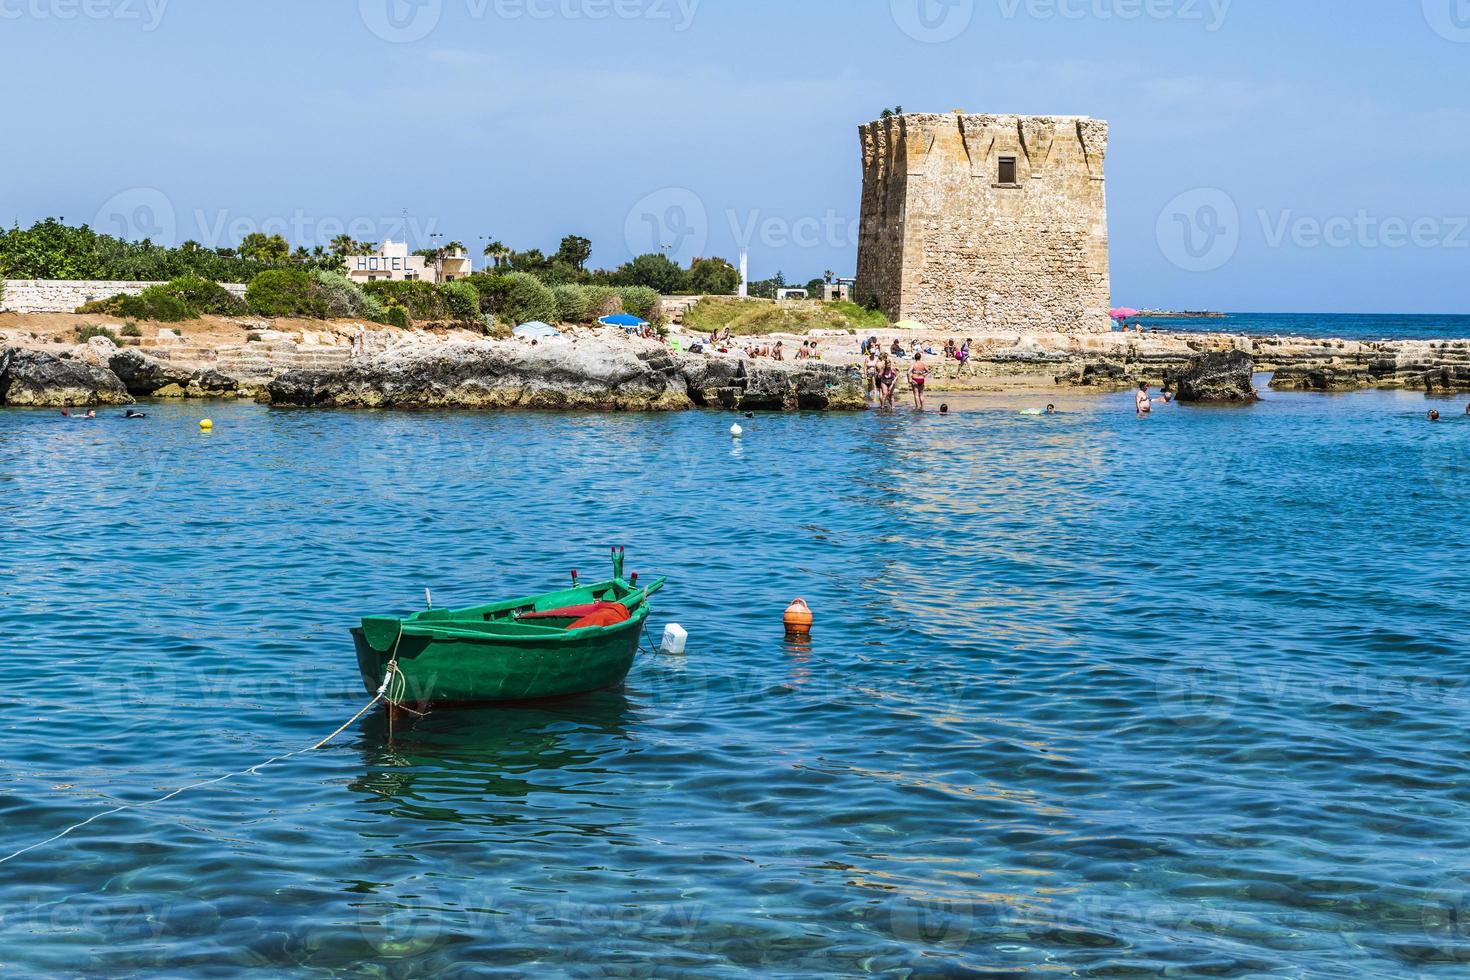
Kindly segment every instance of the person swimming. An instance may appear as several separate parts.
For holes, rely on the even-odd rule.
[[[147,414],[130,409],[128,409],[124,417],[126,419],[135,419],[139,420],[147,418]]]
[[[1428,420],[1432,422],[1437,422],[1441,420],[1441,413],[1437,410],[1431,410],[1428,414]]]
[[[947,402],[940,405],[939,411],[941,415],[948,415],[950,410]]]
[[[1048,404],[1046,407],[1046,415],[1054,415],[1058,413],[1057,407],[1053,404]]]

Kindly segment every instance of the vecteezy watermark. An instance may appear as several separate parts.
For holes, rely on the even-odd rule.
[[[633,255],[661,252],[677,255],[702,256],[709,240],[710,221],[708,211],[702,199],[692,191],[685,188],[665,188],[646,195],[632,206],[625,221],[625,243]]]
[[[1434,948],[1451,960],[1458,962],[1470,962],[1470,871],[1449,879],[1427,892],[1421,914],[1421,920],[1426,936]]]
[[[148,187],[135,187],[116,193],[99,207],[93,223],[94,230],[127,241],[149,240],[160,244],[176,242],[177,216],[173,203],[160,189]]]
[[[160,26],[170,0],[0,0],[0,20],[13,21],[23,20],[66,21],[83,20],[137,23],[144,32],[152,32]]]
[[[944,43],[956,39],[970,27],[975,15],[976,5],[975,0],[891,0],[891,12],[893,19],[902,32],[915,40],[924,43]]]
[[[668,24],[674,32],[683,33],[693,25],[701,0],[455,0],[463,5],[467,17],[473,21],[493,20],[507,22],[524,20],[541,21],[561,20],[572,21],[640,20]],[[439,26],[445,11],[445,0],[359,0],[359,14],[371,33],[390,43],[411,43],[425,39]]]
[[[1277,213],[1260,210],[1257,215],[1267,246],[1278,249],[1288,244],[1298,248],[1371,249],[1470,249],[1470,216],[1422,216],[1411,218],[1396,216],[1378,216],[1362,208],[1351,216],[1341,215],[1324,218],[1297,214],[1290,209]]]
[[[1169,202],[1161,212],[1156,225],[1156,238],[1162,252],[1174,265],[1186,271],[1205,272],[1220,269],[1235,256],[1241,242],[1241,225],[1238,207],[1230,195],[1217,188],[1199,188],[1182,193]]]
[[[1436,33],[1447,40],[1457,43],[1470,43],[1470,0],[1422,0],[1422,9],[1425,20]]]
[[[665,188],[643,197],[629,210],[625,224],[625,242],[633,255],[662,251],[673,256],[696,257],[703,256],[711,238],[712,224],[709,209],[701,197],[688,188]],[[861,222],[831,209],[821,213],[795,216],[771,214],[758,209],[742,210],[730,208],[723,212],[724,229],[737,248],[746,249],[824,248],[831,249],[857,248]]]
[[[1191,273],[1219,270],[1236,256],[1249,225],[1259,226],[1260,241],[1266,248],[1395,250],[1404,248],[1470,250],[1470,215],[1423,215],[1411,217],[1375,214],[1367,209],[1325,217],[1299,214],[1291,209],[1276,211],[1257,209],[1253,222],[1243,221],[1236,202],[1219,188],[1201,188],[1185,192],[1168,203],[1160,213],[1155,233],[1161,251],[1172,264]]]
[[[133,187],[115,194],[99,207],[91,226],[100,233],[128,241],[150,240],[155,243],[171,245],[189,239],[208,249],[234,248],[250,234],[281,235],[292,245],[328,245],[344,234],[358,242],[379,243],[384,240],[428,242],[439,227],[438,218],[421,218],[404,214],[393,216],[348,216],[316,215],[299,208],[289,214],[260,216],[237,213],[228,209],[196,210],[181,216],[169,196],[156,187]]]
[[[1227,19],[1233,0],[988,0],[995,4],[995,12],[1001,19],[1122,21],[1165,20],[1201,24],[1208,33],[1220,30]],[[891,0],[891,15],[901,31],[918,42],[939,44],[954,40],[969,29],[978,11],[977,0]]]
[[[361,19],[371,33],[389,43],[409,43],[422,40],[431,34],[438,25],[443,13],[443,0],[359,0],[359,11]]]
[[[1009,20],[1023,16],[1035,20],[1088,20],[1109,21],[1168,20],[1201,24],[1207,32],[1216,32],[1223,27],[1234,0],[996,0],[1002,16]]]

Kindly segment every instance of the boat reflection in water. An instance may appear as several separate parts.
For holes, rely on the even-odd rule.
[[[383,805],[375,811],[392,817],[471,824],[505,825],[532,821],[526,815],[504,808],[507,803],[523,805],[537,793],[573,792],[581,796],[613,795],[612,783],[626,775],[617,764],[633,748],[628,726],[636,713],[624,692],[615,689],[558,702],[488,708],[439,709],[407,724],[401,718],[390,723],[385,712],[372,715],[364,725],[361,746],[365,773],[350,783],[351,789]]]

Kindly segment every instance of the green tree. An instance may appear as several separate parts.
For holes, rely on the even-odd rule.
[[[589,239],[574,235],[570,235],[563,238],[553,260],[564,262],[579,271],[584,271],[586,263],[591,256],[592,244]]]
[[[289,259],[291,252],[289,244],[284,237],[278,234],[268,236],[258,231],[246,235],[239,248],[239,254],[245,258],[264,263],[284,263]]]
[[[497,240],[494,240],[485,246],[483,253],[484,257],[492,260],[495,268],[500,269],[506,256],[510,253],[503,243]]]
[[[689,289],[694,292],[707,295],[732,295],[738,290],[740,279],[738,270],[727,260],[720,258],[695,258],[692,263],[687,277]]]
[[[616,277],[618,285],[648,287],[666,295],[681,292],[686,288],[687,278],[685,271],[662,253],[650,253],[637,257],[619,269]]]
[[[535,273],[549,268],[550,262],[541,250],[533,248],[522,252],[509,252],[508,263],[512,269],[519,272]]]
[[[345,233],[337,236],[331,241],[331,253],[339,258],[344,258],[358,253],[356,251],[357,244],[351,235]]]

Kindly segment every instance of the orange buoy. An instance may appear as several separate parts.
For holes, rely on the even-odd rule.
[[[810,635],[814,620],[813,613],[804,599],[798,598],[792,602],[784,614],[783,620],[787,636],[805,637]]]

